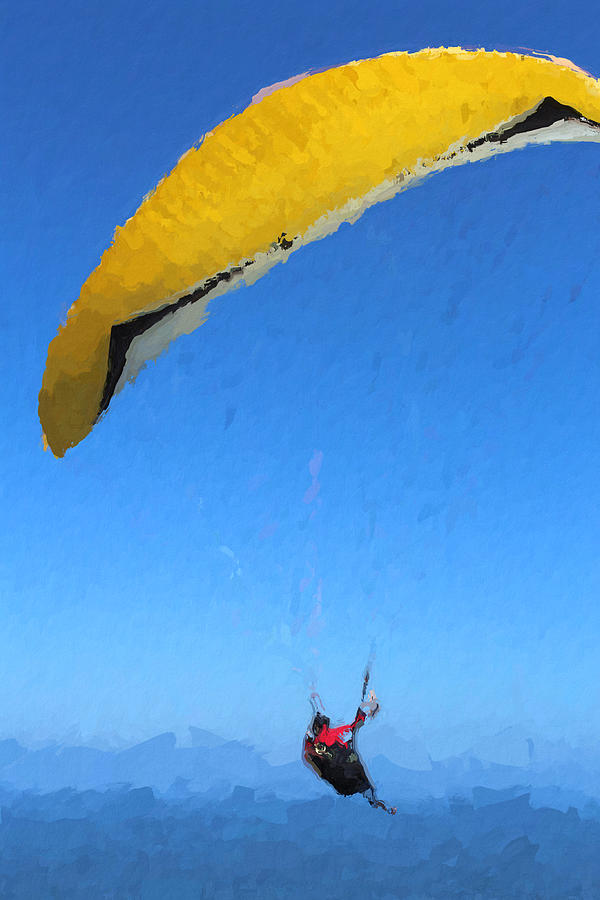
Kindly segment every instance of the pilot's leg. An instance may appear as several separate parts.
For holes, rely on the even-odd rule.
[[[388,814],[395,815],[397,810],[393,807],[388,808],[384,802],[377,799],[374,789],[370,788],[364,795],[372,807],[382,809],[388,813]],[[368,795],[370,792],[370,798]]]

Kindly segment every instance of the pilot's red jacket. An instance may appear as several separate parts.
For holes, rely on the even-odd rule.
[[[322,743],[327,746],[331,746],[336,743],[346,746],[351,737],[354,730],[358,725],[363,723],[366,718],[366,714],[359,708],[355,719],[352,724],[331,728],[324,725],[318,734],[314,737],[315,743]]]

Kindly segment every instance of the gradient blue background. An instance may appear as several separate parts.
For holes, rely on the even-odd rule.
[[[393,50],[452,45],[539,49],[567,57],[600,75],[600,36],[595,3],[328,3],[13,3],[4,5],[2,260],[0,636],[0,737],[137,740],[171,728],[183,736],[188,723],[252,741],[277,760],[293,758],[308,716],[307,687],[313,677],[333,717],[352,715],[371,641],[377,644],[374,684],[385,705],[381,723],[440,757],[512,724],[575,741],[600,738],[599,412],[600,158],[597,145],[559,145],[528,150],[448,172],[366,213],[358,224],[301,251],[258,283],[214,302],[208,324],[176,344],[114,400],[104,421],[61,461],[43,453],[36,405],[48,344],[118,225],[134,213],[143,196],[204,131],[243,108],[262,87],[299,73]]]

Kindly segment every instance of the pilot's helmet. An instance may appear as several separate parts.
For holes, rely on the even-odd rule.
[[[320,713],[317,713],[314,718],[313,723],[313,731],[316,736],[321,731],[324,726],[328,728],[330,725],[330,721],[329,717],[325,716]]]

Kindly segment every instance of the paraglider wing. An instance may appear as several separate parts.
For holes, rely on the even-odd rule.
[[[600,86],[595,79],[565,62],[517,54],[441,48],[414,53],[394,53],[313,74],[261,95],[242,114],[232,117],[205,136],[201,145],[190,150],[117,233],[97,268],[90,275],[50,347],[39,400],[39,414],[46,441],[57,457],[89,434],[115,394],[176,337],[194,330],[205,320],[210,300],[240,285],[254,281],[301,246],[335,231],[342,222],[354,222],[370,205],[389,198],[433,172],[533,143],[600,139]]]

